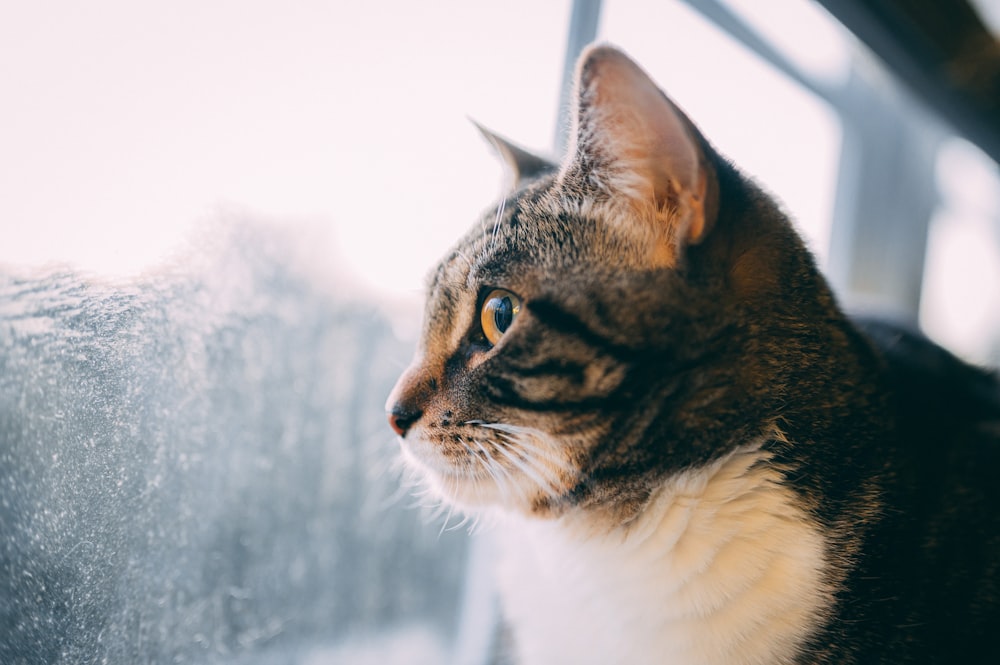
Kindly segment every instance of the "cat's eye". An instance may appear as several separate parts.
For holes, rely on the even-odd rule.
[[[480,322],[483,334],[491,345],[497,344],[519,314],[521,307],[521,301],[519,297],[510,291],[499,289],[495,289],[488,294],[483,303],[480,314]]]

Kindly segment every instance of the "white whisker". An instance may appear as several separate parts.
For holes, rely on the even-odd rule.
[[[537,449],[521,440],[506,434],[500,434],[501,440],[504,447],[516,448],[518,453],[520,453],[519,459],[530,466],[538,472],[544,475],[549,482],[553,484],[558,484],[562,478],[558,468],[554,469],[547,463],[544,457],[531,454]],[[572,470],[572,467],[566,466],[564,470]]]
[[[506,501],[511,493],[509,488],[513,488],[519,494],[523,500],[527,501],[527,497],[516,481],[496,458],[492,456],[483,444],[477,440],[475,440],[477,446],[483,453],[490,467],[491,476],[497,484],[498,488]],[[497,473],[498,471],[509,483],[504,481]]]
[[[497,234],[502,218],[506,203],[506,196],[502,197],[498,206],[492,231],[491,244],[491,248],[495,246],[496,242]]]
[[[454,253],[465,261],[470,272],[474,267],[472,260],[464,253],[460,250],[456,250]],[[484,229],[484,236],[485,234],[485,227]]]
[[[470,518],[467,514],[462,514],[461,519],[454,525],[443,528],[439,536],[446,532],[452,532],[457,530],[461,528],[466,524],[467,524]]]
[[[552,498],[558,498],[561,494],[558,489],[554,479],[547,477],[547,472],[532,461],[530,457],[520,457],[516,453],[512,452],[504,445],[499,445],[498,450],[517,468],[535,483],[541,491]]]
[[[574,475],[578,473],[578,468],[569,461],[542,447],[532,442],[532,440],[508,434],[504,434],[505,440],[509,441],[515,444],[527,455],[541,460],[561,471],[569,473]]]
[[[573,464],[547,447],[540,445],[547,437],[544,433],[537,429],[501,423],[488,423],[480,421],[468,421],[468,424],[475,424],[485,428],[495,430],[509,435],[511,440],[523,451],[532,453],[564,471],[576,473],[577,469]]]
[[[437,537],[440,538],[447,529],[450,520],[454,511],[454,507],[452,503],[448,501],[447,506],[447,514]]]

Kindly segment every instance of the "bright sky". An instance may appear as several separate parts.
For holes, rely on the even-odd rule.
[[[154,266],[194,230],[222,217],[245,216],[323,228],[329,262],[387,301],[417,300],[425,271],[498,195],[502,172],[468,118],[543,152],[552,145],[571,1],[506,0],[502,2],[376,0],[351,3],[310,0],[174,0],[168,3],[98,0],[84,3],[37,0],[0,6],[0,264],[67,263],[106,275],[136,272]],[[838,120],[823,104],[760,62],[679,1],[605,0],[599,36],[631,52],[720,149],[780,197],[822,259],[827,247],[840,138]],[[806,69],[831,81],[843,75],[848,57],[843,36],[813,3],[795,0],[778,3],[729,2]]]

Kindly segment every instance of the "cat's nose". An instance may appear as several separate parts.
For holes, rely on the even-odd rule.
[[[385,406],[389,425],[398,436],[404,436],[407,432],[422,416],[433,389],[433,380],[427,376],[426,371],[421,364],[416,363],[403,373],[388,398]]]
[[[408,410],[398,403],[388,414],[389,425],[397,435],[404,436],[409,429],[421,416],[422,412],[418,410]]]

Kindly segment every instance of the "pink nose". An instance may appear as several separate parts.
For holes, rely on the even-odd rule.
[[[420,411],[407,411],[398,404],[387,414],[389,425],[398,436],[404,436],[410,427],[419,419],[422,414]]]
[[[395,433],[400,436],[405,436],[408,430],[421,418],[433,390],[434,380],[430,378],[424,366],[416,360],[400,377],[388,398],[385,407],[389,424]]]

